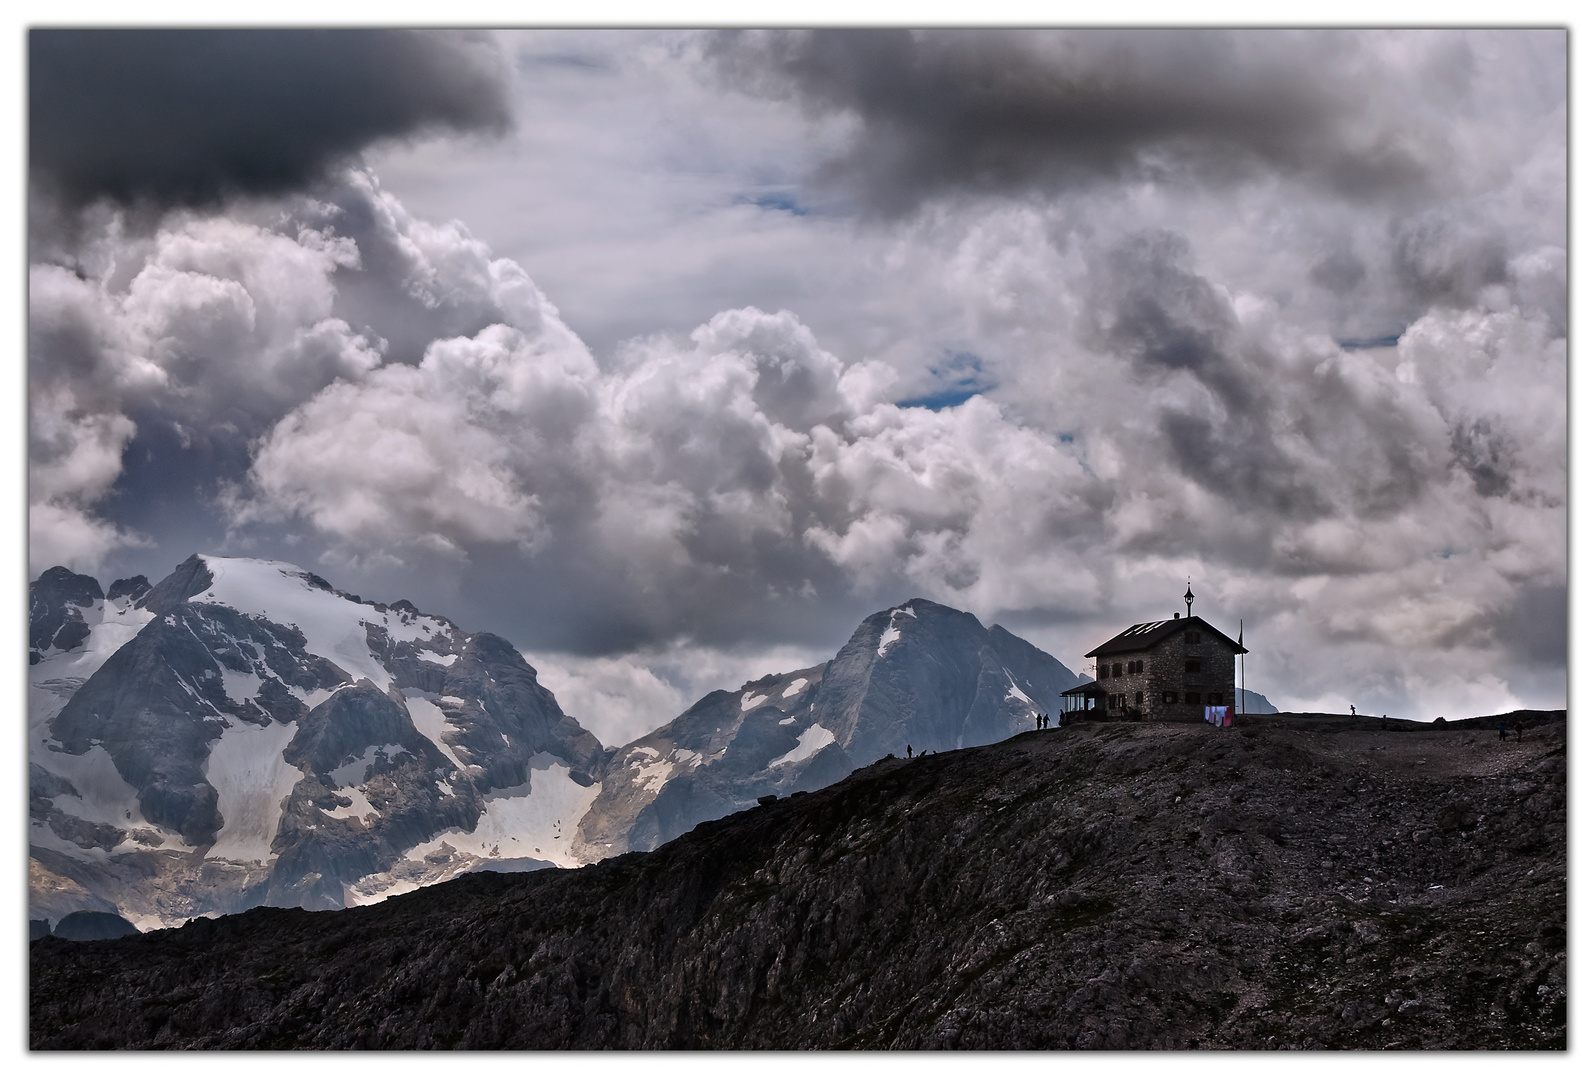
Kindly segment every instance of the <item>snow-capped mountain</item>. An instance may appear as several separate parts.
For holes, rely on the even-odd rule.
[[[1033,727],[1037,712],[1057,712],[1060,692],[1088,680],[1000,626],[984,627],[975,616],[917,598],[902,606],[870,615],[829,663],[805,670],[765,676],[734,691],[714,691],[668,724],[616,751],[602,782],[602,790],[580,823],[574,855],[592,860],[630,850],[650,850],[704,822],[754,805],[761,796],[817,789],[891,753],[938,751],[992,743]]]
[[[56,920],[77,909],[116,911],[144,930],[263,904],[327,909],[366,903],[473,870],[573,866],[625,851],[651,849],[705,821],[753,805],[760,796],[818,789],[889,753],[936,751],[993,742],[1032,727],[1036,712],[1056,710],[1059,692],[1084,680],[1032,645],[973,616],[920,599],[868,617],[831,662],[712,693],[670,723],[614,752],[563,712],[513,645],[489,633],[471,634],[408,603],[367,602],[285,562],[195,555],[153,587],[140,576],[102,590],[95,579],[55,567],[34,582],[30,597],[30,917]]]
[[[562,709],[518,651],[491,633],[470,634],[403,601],[390,605],[363,601],[288,563],[196,555],[152,589],[142,577],[117,582],[104,594],[95,580],[56,566],[33,584],[30,597],[30,766],[32,917],[58,918],[76,908],[117,909],[144,929],[263,904],[326,909],[367,902],[475,869],[574,865],[574,827],[596,795],[609,752]]]

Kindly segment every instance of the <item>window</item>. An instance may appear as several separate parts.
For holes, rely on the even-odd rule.
[[[1201,640],[1200,632],[1194,631],[1187,631],[1184,636],[1184,642],[1187,644],[1198,644]]]
[[[1127,674],[1133,675],[1142,673],[1143,669],[1143,661],[1139,660],[1135,660],[1127,663],[1126,668]]]
[[[1188,691],[1185,695],[1185,703],[1189,705],[1196,705],[1201,704],[1201,693]]]
[[[1174,704],[1178,702],[1178,693],[1174,691],[1165,691],[1163,694],[1163,704]]]
[[[1185,663],[1185,671],[1188,673],[1200,673],[1202,669],[1202,662],[1199,660],[1187,660]]]
[[[1208,695],[1208,705],[1220,705],[1224,704],[1223,699],[1223,693],[1213,692]]]
[[[1143,692],[1139,691],[1135,693],[1134,698],[1135,705],[1139,707],[1143,704]]]
[[[1112,677],[1119,677],[1122,672],[1122,665],[1117,663],[1112,665]]]

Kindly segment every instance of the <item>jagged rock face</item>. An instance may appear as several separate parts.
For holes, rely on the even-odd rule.
[[[994,742],[1034,727],[1035,714],[1054,708],[1061,691],[1085,681],[1050,656],[998,626],[984,628],[975,616],[920,599],[867,617],[832,661],[816,668],[770,676],[745,684],[738,692],[712,692],[674,721],[617,751],[598,797],[582,823],[577,853],[592,860],[630,850],[650,850],[703,822],[755,805],[759,797],[820,788],[889,753],[934,752]]]
[[[39,640],[76,642],[70,650],[49,645],[34,666],[30,710],[30,798],[35,878],[32,914],[59,917],[62,904],[119,910],[148,927],[259,904],[329,908],[371,900],[475,868],[571,864],[569,841],[609,757],[597,739],[568,717],[511,644],[491,634],[470,634],[407,603],[368,604],[287,563],[194,556],[152,589],[141,577],[115,582],[110,599],[85,608],[77,599],[99,593],[94,579],[51,573],[34,586]],[[62,635],[73,623],[60,613],[82,610],[81,629]]]
[[[1229,729],[1169,724],[1084,723],[924,759],[879,761],[826,789],[702,825],[659,850],[527,875],[475,874],[359,911],[321,913],[260,910],[116,942],[33,942],[29,986],[31,1048],[1195,1049],[1565,1049],[1567,1044],[1567,714],[1526,716],[1524,741],[1497,742],[1493,730],[1370,729],[1270,717]]]
[[[106,592],[107,599],[113,601],[124,599],[136,605],[147,596],[152,588],[144,575],[136,575],[130,578],[118,579],[113,582]]]
[[[29,665],[36,665],[47,655],[80,648],[89,635],[89,624],[84,612],[96,615],[105,597],[97,580],[88,576],[76,574],[60,565],[45,571],[30,587]]]

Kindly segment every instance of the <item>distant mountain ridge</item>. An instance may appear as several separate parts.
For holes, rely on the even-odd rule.
[[[580,824],[575,853],[592,860],[627,850],[650,850],[703,822],[753,806],[760,797],[821,788],[886,755],[942,751],[996,742],[1033,727],[1036,714],[1056,709],[1060,692],[1087,680],[1000,626],[984,627],[975,616],[919,598],[867,617],[828,664],[753,680],[737,691],[713,691],[673,721],[617,750],[598,796]]]
[[[618,750],[607,750],[560,706],[512,644],[490,633],[472,633],[410,604],[368,602],[286,562],[194,555],[153,586],[140,576],[101,589],[96,579],[58,567],[42,573],[30,592],[30,916],[55,921],[78,910],[115,912],[146,929],[263,904],[320,909],[367,903],[474,870],[574,866],[631,850],[650,850],[702,822],[754,805],[762,797],[821,788],[889,754],[934,752],[995,742],[1032,727],[1037,712],[1054,712],[1060,692],[1087,679],[997,625],[921,598],[868,616],[830,662],[708,694],[680,716]]]

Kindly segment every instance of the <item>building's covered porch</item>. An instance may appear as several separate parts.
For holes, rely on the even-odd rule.
[[[1063,723],[1107,719],[1106,707],[1108,695],[1098,682],[1094,681],[1064,691]]]

